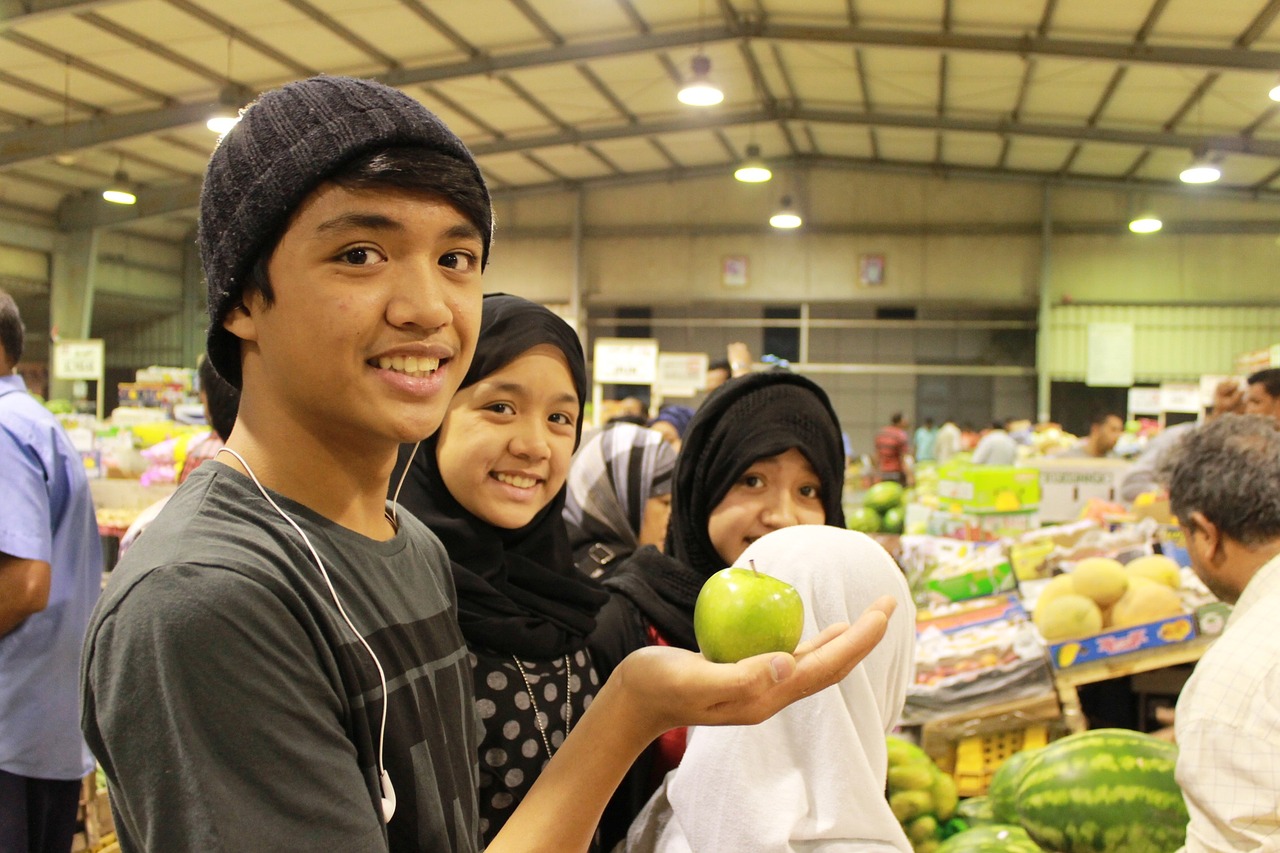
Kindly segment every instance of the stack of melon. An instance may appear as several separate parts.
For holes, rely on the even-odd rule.
[[[1071,572],[1054,577],[1042,591],[1036,601],[1033,619],[1046,641],[1052,643],[1172,618],[1184,612],[1179,594],[1180,576],[1178,565],[1165,555],[1147,555],[1124,565],[1114,559],[1099,557],[1080,560]]]
[[[937,853],[1034,853],[1040,849],[1062,853],[1170,853],[1184,844],[1188,816],[1181,792],[1173,776],[1178,749],[1171,743],[1132,730],[1098,729],[1065,737],[1037,750],[1015,754],[1000,767],[992,781],[988,799],[995,822],[956,834],[939,847]]]
[[[846,513],[846,526],[850,529],[866,533],[888,533],[899,534],[903,532],[906,492],[901,484],[890,481],[882,481],[871,486],[865,494],[861,506],[853,508]]]
[[[941,771],[921,748],[907,741],[891,736],[888,740],[888,765],[887,794],[891,810],[902,825],[916,853],[936,853],[943,839],[959,829],[953,818],[958,802],[956,787],[951,776]]]

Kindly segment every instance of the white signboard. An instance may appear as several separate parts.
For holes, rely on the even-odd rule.
[[[696,392],[705,388],[708,363],[707,353],[677,353],[665,352],[658,355],[658,385],[663,396],[693,396]]]
[[[1200,389],[1199,384],[1182,383],[1165,383],[1160,386],[1161,402],[1161,408],[1163,412],[1192,413],[1198,414],[1201,410]]]
[[[653,385],[657,379],[658,343],[656,339],[622,338],[600,338],[595,341],[593,362],[594,378],[595,383]]]
[[[1159,387],[1135,387],[1128,390],[1128,415],[1132,417],[1140,414],[1157,415],[1161,412],[1161,392]]]
[[[58,379],[87,380],[101,380],[104,374],[105,359],[104,354],[104,342],[100,339],[88,339],[86,340],[67,340],[59,341],[54,344],[53,376]]]
[[[1133,325],[1126,323],[1088,323],[1086,385],[1096,387],[1128,387],[1133,385],[1134,379],[1133,361],[1134,357],[1133,336]]]

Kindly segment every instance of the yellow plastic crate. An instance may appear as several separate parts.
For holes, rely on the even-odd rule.
[[[995,772],[1008,757],[1019,751],[1041,747],[1047,744],[1049,735],[1048,724],[1034,724],[1021,728],[966,737],[956,743],[954,774],[958,794],[963,797],[978,796],[986,793]]]

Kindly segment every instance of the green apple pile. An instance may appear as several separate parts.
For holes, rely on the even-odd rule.
[[[906,496],[903,487],[896,482],[884,481],[872,485],[865,494],[861,506],[852,509],[846,513],[846,525],[849,529],[867,533],[901,533],[903,529]]]
[[[695,603],[693,623],[699,649],[706,658],[717,663],[732,663],[755,655],[780,651],[790,653],[797,647],[803,630],[804,607],[798,592],[790,584],[751,568],[729,567],[714,574],[704,582]]]
[[[887,739],[888,755],[887,795],[891,810],[902,825],[916,853],[935,853],[946,838],[963,830],[968,825],[954,816],[959,802],[953,777],[940,770],[921,748],[900,738],[891,736]]]

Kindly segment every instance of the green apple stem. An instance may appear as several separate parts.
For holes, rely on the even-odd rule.
[[[748,560],[751,571],[754,575],[759,576],[759,574],[755,567],[754,563],[754,559]]]

